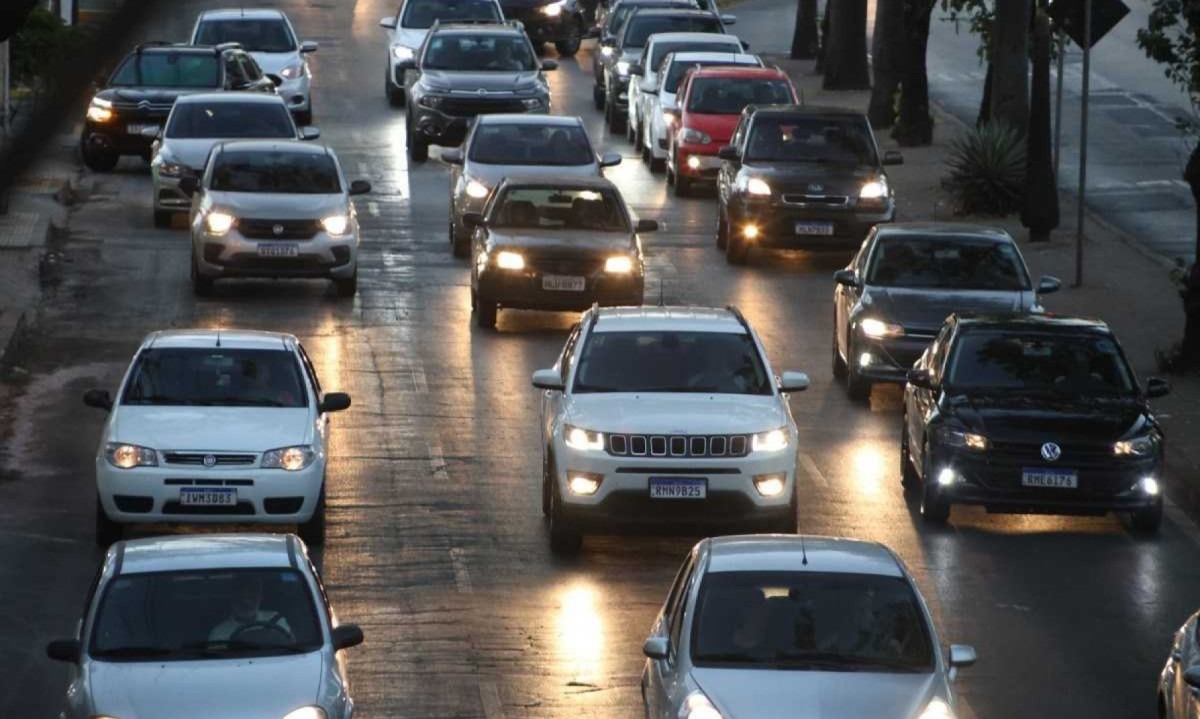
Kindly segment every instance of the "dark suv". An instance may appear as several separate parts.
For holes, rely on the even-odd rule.
[[[159,133],[177,97],[187,94],[228,90],[243,90],[275,93],[281,78],[265,75],[256,61],[238,45],[200,46],[151,42],[140,45],[124,58],[93,98],[88,108],[81,138],[81,151],[85,164],[94,171],[110,171],[122,155],[135,155],[150,160],[152,143]]]
[[[416,58],[401,61],[396,67],[416,71],[415,79],[407,90],[406,135],[410,160],[426,161],[429,145],[458,146],[465,137],[469,122],[477,115],[495,113],[548,113],[550,105],[549,87],[541,71],[556,69],[557,63],[551,60],[539,62],[532,46],[519,23],[510,22],[503,24],[434,24]]]
[[[809,249],[857,249],[874,225],[893,221],[895,214],[894,195],[883,166],[902,164],[901,154],[892,150],[881,155],[867,117],[858,111],[824,107],[775,105],[745,108],[729,144],[717,152],[722,162],[717,178],[719,209],[716,241],[731,264],[744,264],[751,246],[787,247]]]
[[[545,43],[553,43],[561,56],[575,56],[588,29],[589,18],[594,18],[594,0],[587,2],[583,0],[499,0],[506,19],[521,21],[533,44],[540,46]]]

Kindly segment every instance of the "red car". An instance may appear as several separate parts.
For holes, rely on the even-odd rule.
[[[723,66],[698,68],[689,72],[681,82],[679,93],[679,127],[668,149],[667,182],[674,185],[676,196],[686,196],[696,181],[714,182],[721,164],[717,156],[719,148],[728,144],[745,107],[751,105],[798,104],[797,91],[785,72],[778,68],[739,67]]]

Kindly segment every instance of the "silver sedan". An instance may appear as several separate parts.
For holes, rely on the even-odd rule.
[[[1197,633],[1200,611],[1191,616],[1175,634],[1169,655],[1161,672],[1158,684],[1158,717],[1165,719],[1194,719],[1200,716],[1200,648]]]

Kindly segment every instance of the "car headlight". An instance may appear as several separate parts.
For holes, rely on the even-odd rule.
[[[600,49],[601,54],[607,57],[612,55],[614,51],[614,48],[610,46],[602,46]]]
[[[510,251],[500,251],[496,257],[496,265],[501,269],[518,271],[524,269],[525,263],[523,256],[518,253]]]
[[[955,719],[955,714],[948,704],[943,700],[939,698],[933,698],[921,713],[918,719]]]
[[[112,105],[111,101],[102,98],[96,97],[91,102],[87,111],[87,118],[92,121],[102,123],[110,121],[116,114],[111,110]]]
[[[428,94],[420,97],[419,104],[426,107],[434,109],[440,108],[445,97],[438,95],[432,95]]]
[[[759,178],[750,178],[746,184],[746,190],[750,195],[767,196],[771,195],[771,189],[767,182]]]
[[[522,104],[526,110],[538,110],[546,107],[546,102],[543,98],[537,97],[532,98],[526,98],[522,99]]]
[[[392,56],[398,60],[407,60],[415,58],[415,52],[413,48],[408,47],[401,45],[394,45],[391,49]]]
[[[465,191],[468,196],[477,199],[482,199],[487,197],[490,191],[487,186],[475,179],[471,179],[466,183]]]
[[[161,153],[157,159],[157,165],[159,174],[164,177],[177,178],[181,177],[188,172],[189,168],[184,164],[176,162],[167,155]]]
[[[323,228],[329,235],[336,236],[340,236],[345,234],[349,228],[349,215],[335,215],[323,218],[320,223]]]
[[[723,719],[722,715],[703,692],[695,691],[687,696],[681,706],[678,715],[679,719]]]
[[[786,428],[781,428],[759,433],[753,435],[751,445],[753,451],[758,452],[775,452],[785,449],[789,443],[788,433]]]
[[[327,714],[322,708],[314,706],[305,706],[290,712],[282,719],[327,719]]]
[[[905,333],[903,326],[873,318],[866,318],[861,320],[860,327],[863,334],[867,337],[873,339],[879,339],[903,336]]]
[[[629,61],[621,60],[616,63],[616,70],[618,75],[624,77],[628,75],[631,64]]]
[[[261,464],[261,468],[276,468],[288,471],[300,471],[311,465],[316,455],[311,446],[303,445],[280,448],[271,450],[264,453]]]
[[[223,212],[214,211],[209,213],[205,217],[205,225],[208,232],[213,235],[223,235],[229,231],[235,223],[235,219],[233,216]]]
[[[959,429],[943,427],[939,431],[939,436],[942,442],[948,446],[982,452],[989,448],[990,443],[986,436]]]
[[[879,179],[868,182],[861,187],[859,195],[860,199],[882,199],[888,196],[888,186],[885,178],[881,177]]]
[[[571,448],[579,450],[602,450],[604,447],[604,437],[602,433],[591,431],[567,424],[563,428],[563,436],[565,444]]]
[[[707,133],[691,128],[682,128],[679,133],[679,141],[683,143],[696,144],[711,144],[711,138]],[[766,193],[769,194],[769,187]],[[673,117],[669,115],[665,117]],[[761,183],[763,181],[757,180]]]
[[[304,67],[303,63],[297,63],[283,68],[279,73],[280,77],[290,80],[291,79],[295,79],[303,75],[304,71]]]
[[[542,7],[540,13],[548,17],[557,17],[562,14],[565,4],[565,0],[561,0]]]
[[[129,469],[140,466],[157,466],[157,452],[153,449],[136,445],[118,443],[107,443],[105,449],[105,456],[109,463],[115,467],[123,469]]]
[[[1144,457],[1153,454],[1157,449],[1159,438],[1157,433],[1149,433],[1144,435],[1116,442],[1113,446],[1113,454],[1119,456],[1131,456]]]
[[[604,271],[611,274],[628,274],[632,272],[633,268],[633,262],[631,258],[627,256],[613,256],[606,259]]]

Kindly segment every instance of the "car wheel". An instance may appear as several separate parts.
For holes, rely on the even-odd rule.
[[[86,142],[81,149],[82,158],[86,166],[91,170],[97,172],[109,172],[113,170],[121,157],[117,154],[110,151],[87,149]]]
[[[573,32],[568,38],[556,42],[555,46],[559,55],[565,57],[572,57],[576,55],[580,48],[582,42],[584,31],[583,22],[581,18],[576,18],[574,24]]]
[[[747,262],[749,251],[749,246],[745,239],[738,236],[737,233],[731,233],[727,241],[726,250],[726,263],[733,265],[743,265]]]
[[[691,190],[691,179],[678,173],[674,173],[674,195],[677,197],[689,197]]]
[[[602,86],[598,85],[594,85],[593,90],[593,104],[595,109],[599,111],[605,109],[605,92]]]
[[[296,112],[294,117],[295,123],[298,127],[303,127],[312,125],[313,119],[313,113],[310,99],[310,106],[308,110]]]
[[[842,357],[838,348],[837,333],[837,316],[835,309],[834,314],[834,328],[831,334],[832,363],[832,372],[835,379],[842,380],[846,378],[848,368],[846,362]]]
[[[402,107],[405,103],[405,91],[403,87],[397,87],[392,81],[391,76],[385,75],[385,94],[389,103],[393,107]],[[385,72],[390,73],[391,71],[389,64],[385,64]]]
[[[310,519],[299,524],[297,533],[307,546],[319,546],[324,544],[326,531],[326,497],[325,484],[323,480],[316,507]]]
[[[98,494],[96,500],[95,539],[97,546],[107,547],[123,538],[124,534],[124,525],[108,518]]]
[[[616,108],[611,99],[607,98],[605,107],[606,113],[606,119],[610,132],[615,133],[619,133],[625,131],[625,118]]]
[[[930,458],[930,448],[927,442],[924,447],[922,487],[922,495],[920,509],[923,520],[931,524],[943,524],[948,520],[950,512],[950,504],[941,494],[938,488],[937,481],[933,474]]]
[[[1163,516],[1163,508],[1160,503],[1154,507],[1149,509],[1140,510],[1131,514],[1131,528],[1136,532],[1140,534],[1153,534],[1157,533],[1161,525]]]
[[[200,297],[207,297],[212,294],[214,282],[213,279],[205,277],[200,274],[194,252],[191,258],[190,274],[194,295]]]
[[[470,250],[470,238],[463,236],[455,230],[454,223],[452,219],[449,224],[449,232],[452,255],[457,258],[463,258],[468,257]]]
[[[719,207],[718,211],[716,233],[716,239],[715,243],[718,250],[725,250],[727,246],[729,235],[729,225],[727,215],[723,207]]]
[[[476,325],[481,328],[486,329],[494,329],[497,323],[498,305],[494,301],[480,296],[476,296],[474,309],[475,313]]]
[[[542,511],[543,515],[548,518],[551,516],[551,498],[552,488],[556,471],[555,464],[549,447],[547,447],[544,452],[542,485],[541,489]]]
[[[869,399],[872,383],[861,375],[857,369],[858,364],[855,359],[857,353],[853,344],[848,344],[847,360],[846,389],[848,397],[855,401],[863,401]]]
[[[551,487],[550,530],[550,546],[552,553],[561,556],[572,556],[578,553],[582,547],[583,539],[582,535],[566,524],[559,517],[559,492],[555,483]]]
[[[335,278],[333,281],[337,296],[343,298],[353,298],[357,293],[357,271],[355,268],[355,272],[348,278]]]
[[[901,485],[906,489],[911,489],[915,487],[919,484],[920,480],[908,449],[910,440],[906,413],[902,417],[902,435],[900,443],[900,465]]]
[[[154,226],[158,228],[171,228],[173,224],[173,220],[175,213],[172,211],[154,210],[153,213]]]

